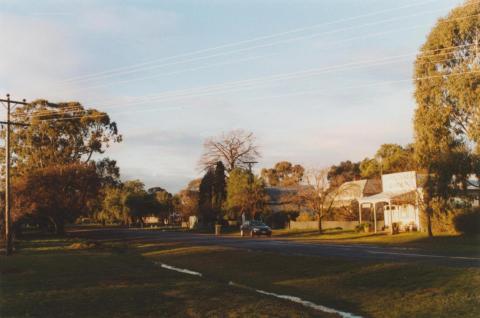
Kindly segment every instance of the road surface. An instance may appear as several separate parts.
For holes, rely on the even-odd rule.
[[[319,242],[301,242],[272,237],[268,238],[264,237],[258,238],[231,236],[216,236],[209,234],[202,234],[187,232],[117,228],[74,228],[69,231],[69,235],[84,238],[98,240],[114,240],[130,242],[150,242],[154,241],[169,242],[175,242],[190,245],[214,245],[285,254],[290,255],[337,257],[348,259],[356,259],[376,261],[432,261],[443,265],[480,267],[480,256],[457,256],[433,254],[419,249],[396,247],[384,247],[362,244],[342,244]]]

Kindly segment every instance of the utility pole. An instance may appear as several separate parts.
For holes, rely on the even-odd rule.
[[[5,163],[5,222],[4,226],[5,228],[5,250],[6,256],[10,255],[13,249],[11,233],[10,229],[11,225],[10,216],[10,124],[10,110],[11,112],[10,96],[11,95],[7,94],[7,115],[5,149],[6,152],[5,157],[6,158]]]
[[[256,161],[241,161],[245,164],[247,164],[249,173],[249,183],[252,184],[253,182],[253,175],[252,168],[254,164],[259,163]]]
[[[253,173],[252,168],[254,164],[259,163],[255,161],[241,161],[245,164],[247,164],[249,173],[249,177],[248,181],[249,185],[249,190],[251,196],[253,188],[254,177]],[[252,206],[251,216],[253,220],[254,219],[253,210],[254,210]]]
[[[0,99],[0,102],[5,102],[7,110],[6,121],[0,123],[6,125],[5,152],[5,216],[4,220],[5,238],[5,252],[6,256],[10,256],[13,250],[13,246],[11,228],[11,195],[10,191],[11,171],[11,161],[10,138],[10,131],[12,125],[24,126],[28,126],[28,124],[13,122],[10,121],[11,107],[12,104],[16,105],[19,104],[25,105],[26,104],[25,100],[21,101],[14,101],[10,100],[10,96],[11,95],[7,94],[7,99]]]

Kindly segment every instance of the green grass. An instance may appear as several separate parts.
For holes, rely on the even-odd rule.
[[[266,317],[272,315],[283,317],[316,317],[318,313],[295,304],[265,296],[259,296],[248,291],[228,286],[222,282],[211,281],[166,270],[154,264],[153,259],[139,255],[140,247],[133,249],[123,243],[96,245],[76,240],[54,238],[22,241],[17,245],[18,250],[13,257],[0,256],[1,283],[0,288],[0,317],[7,317],[247,317]],[[144,244],[143,248],[148,248],[149,244]]]
[[[141,243],[106,242],[101,244],[77,239],[38,236],[19,242],[16,254],[11,257],[0,256],[0,317],[271,317],[327,317],[331,316],[290,302],[259,294],[250,289],[228,286],[229,281],[272,292],[300,297],[313,302],[366,317],[480,317],[480,268],[450,267],[425,261],[402,263],[347,260],[332,258],[284,255],[217,246],[194,246],[179,242],[146,241]],[[154,262],[160,262],[204,273],[204,277],[191,276],[163,269]]]
[[[186,268],[204,273],[213,281],[233,281],[253,287],[277,293],[298,296],[313,302],[368,317],[480,317],[480,299],[478,295],[480,288],[480,268],[470,268],[448,267],[426,262],[406,263],[347,261],[341,259],[300,256],[288,256],[229,248],[182,246],[156,246],[138,247],[144,250],[144,255],[178,267]]]
[[[385,233],[358,233],[354,231],[331,230],[321,234],[316,231],[303,231],[281,230],[276,230],[273,235],[279,238],[307,242],[323,242],[347,244],[370,244],[382,246],[389,246],[413,248],[424,250],[426,252],[455,255],[476,256],[480,256],[480,236],[470,237],[465,237],[460,235],[446,234],[440,234],[430,238],[426,233],[420,232],[408,232],[392,235]]]

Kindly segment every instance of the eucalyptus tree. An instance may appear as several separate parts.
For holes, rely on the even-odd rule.
[[[104,194],[100,187],[112,186],[119,183],[119,171],[115,161],[106,158],[93,160],[94,155],[103,154],[108,146],[114,142],[120,142],[122,138],[118,131],[117,126],[106,113],[93,109],[87,109],[77,102],[60,103],[54,106],[44,100],[36,100],[30,103],[17,107],[12,113],[11,120],[15,122],[22,122],[29,125],[11,127],[11,143],[14,190],[12,200],[19,203],[17,212],[50,219],[57,231],[62,232],[63,221],[71,221],[73,216],[90,215],[101,208],[101,198]],[[0,130],[0,137],[5,137],[6,130],[4,126]],[[0,162],[5,159],[0,156]]]
[[[271,186],[280,186],[285,187],[298,185],[302,180],[305,171],[304,167],[298,164],[293,165],[293,164],[287,161],[282,161],[276,163],[273,168],[266,168],[262,169],[261,174],[262,178]]]
[[[449,13],[447,17],[439,20],[428,36],[415,62],[415,97],[417,104],[414,120],[415,136],[415,156],[419,165],[427,175],[424,194],[424,203],[429,236],[433,235],[431,228],[431,219],[433,212],[432,202],[437,198],[445,197],[465,186],[466,178],[471,172],[480,175],[477,162],[480,151],[480,35],[480,3],[475,0],[469,0]]]
[[[93,109],[87,109],[77,102],[60,103],[54,108],[46,100],[37,100],[17,108],[12,114],[12,120],[18,122],[27,122],[29,126],[12,126],[11,131],[11,138],[13,166],[17,174],[38,168],[44,168],[50,165],[60,165],[76,163],[85,163],[91,161],[94,154],[103,154],[108,146],[114,142],[120,142],[122,138],[118,131],[117,126],[106,113]],[[2,137],[6,134],[3,128],[0,132]]]

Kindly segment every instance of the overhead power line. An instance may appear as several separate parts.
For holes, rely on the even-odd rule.
[[[197,96],[202,93],[222,90],[227,91],[243,87],[255,86],[255,88],[265,83],[272,83],[272,82],[309,77],[330,73],[337,71],[349,70],[382,65],[386,65],[399,62],[397,59],[401,59],[413,55],[411,54],[405,54],[387,57],[380,59],[371,59],[329,66],[320,68],[316,68],[286,73],[282,73],[268,76],[247,79],[245,80],[233,81],[196,88],[168,91],[143,97],[137,98],[131,101],[122,102],[105,100],[97,103],[105,108],[119,107],[130,103],[143,102],[143,103],[186,96]],[[432,54],[424,57],[432,57],[447,54],[449,53]],[[471,45],[461,45],[454,48],[466,47]],[[440,62],[440,59],[435,62]]]
[[[357,36],[328,43],[329,44],[335,44],[339,43],[346,42],[357,39],[363,39],[376,36],[388,34],[388,33],[402,31],[422,27],[425,25],[417,25],[411,26],[405,28],[401,28],[374,33],[366,34],[362,34],[361,36]],[[93,89],[95,88],[108,86],[118,84],[123,84],[127,83],[155,77],[163,75],[169,75],[167,74],[159,74],[161,75],[156,75],[138,78],[129,79],[118,82],[110,82],[102,84],[96,86],[84,87],[73,91],[80,91],[88,89]],[[457,18],[449,19],[445,19],[441,21],[443,23],[461,20],[476,16],[480,16],[480,13],[475,15],[468,16]],[[465,46],[470,46],[468,45],[463,45],[461,46],[456,46],[451,48],[457,48]],[[424,52],[437,51],[439,50],[429,50]],[[412,52],[411,55],[419,53],[417,52]],[[111,100],[113,104],[116,101]],[[105,102],[104,100],[100,102]],[[404,55],[407,56],[407,54]]]
[[[404,54],[400,55],[391,56],[381,59],[373,59],[347,63],[346,64],[334,65],[323,68],[312,69],[277,75],[232,82],[199,88],[167,92],[158,95],[125,102],[119,102],[112,104],[100,104],[99,107],[104,107],[114,106],[118,107],[132,105],[136,105],[154,102],[161,102],[196,97],[209,96],[221,93],[256,88],[265,83],[270,83],[274,81],[283,80],[295,79],[329,73],[336,71],[349,70],[359,68],[386,65],[399,62],[397,59],[410,56],[412,54]],[[80,113],[85,112],[76,105],[62,108],[56,107],[54,113],[50,110],[46,110],[35,112],[35,115],[27,114],[15,114],[16,117],[23,116],[23,118],[47,117],[55,115],[65,115],[73,113]],[[442,48],[442,53],[421,56],[424,58],[434,57],[452,53],[451,50],[473,46],[477,44],[466,44]],[[436,63],[449,59],[445,58],[439,60],[435,60]]]
[[[287,39],[279,40],[275,42],[263,44],[259,44],[245,48],[241,48],[231,51],[217,53],[210,55],[192,58],[187,60],[179,61],[156,65],[153,63],[137,68],[133,68],[116,72],[112,71],[108,74],[96,76],[91,75],[84,80],[95,80],[101,78],[106,78],[119,75],[124,75],[138,72],[144,70],[150,70],[163,67],[188,63],[200,60],[210,59],[211,58],[234,54],[259,48],[263,48],[273,46],[279,44],[287,43],[304,39],[314,38],[323,35],[327,35],[337,33],[343,31],[361,28],[363,27],[376,25],[405,19],[411,17],[434,12],[443,11],[446,9],[438,9],[419,12],[413,14],[397,17],[387,19],[353,26],[346,27],[334,30],[325,31],[320,33],[316,33]],[[476,2],[469,3],[465,6],[469,6],[480,2],[480,0]],[[441,21],[442,23],[450,21],[449,19]],[[419,25],[416,27],[422,27],[425,25]]]
[[[420,77],[388,81],[378,81],[370,83],[344,87],[341,91],[345,91],[353,89],[357,89],[382,85],[386,85],[411,81],[421,81],[436,78],[446,78],[470,74],[480,74],[480,70],[475,71],[458,72],[452,73]],[[92,115],[85,114],[77,116],[71,116],[63,118],[59,118],[37,119],[42,122],[59,121],[66,121],[74,119],[91,118],[98,118],[108,116],[124,114],[133,114],[154,111],[160,111],[168,108],[156,107],[153,108],[143,109],[128,110],[121,112],[112,113],[112,114],[103,113]],[[276,98],[280,97],[297,96],[315,94],[331,90],[326,88],[324,89],[317,89],[289,94],[275,95],[257,98],[259,99]],[[183,106],[172,106],[167,109],[172,109],[183,108]],[[131,104],[135,106],[139,104]]]
[[[392,12],[404,9],[421,6],[434,2],[436,0],[427,0],[429,1],[416,2],[406,5],[377,11],[352,17],[343,18],[338,20],[320,23],[310,26],[298,28],[286,31],[263,36],[256,37],[251,39],[234,42],[213,47],[175,55],[168,57],[160,58],[127,66],[118,67],[103,71],[78,76],[67,79],[62,82],[72,82],[90,79],[96,77],[124,71],[129,71],[136,68],[143,67],[162,62],[176,59],[200,54],[226,48],[238,46],[245,44],[292,34],[314,29],[323,26],[327,26],[374,16],[385,13]]]

